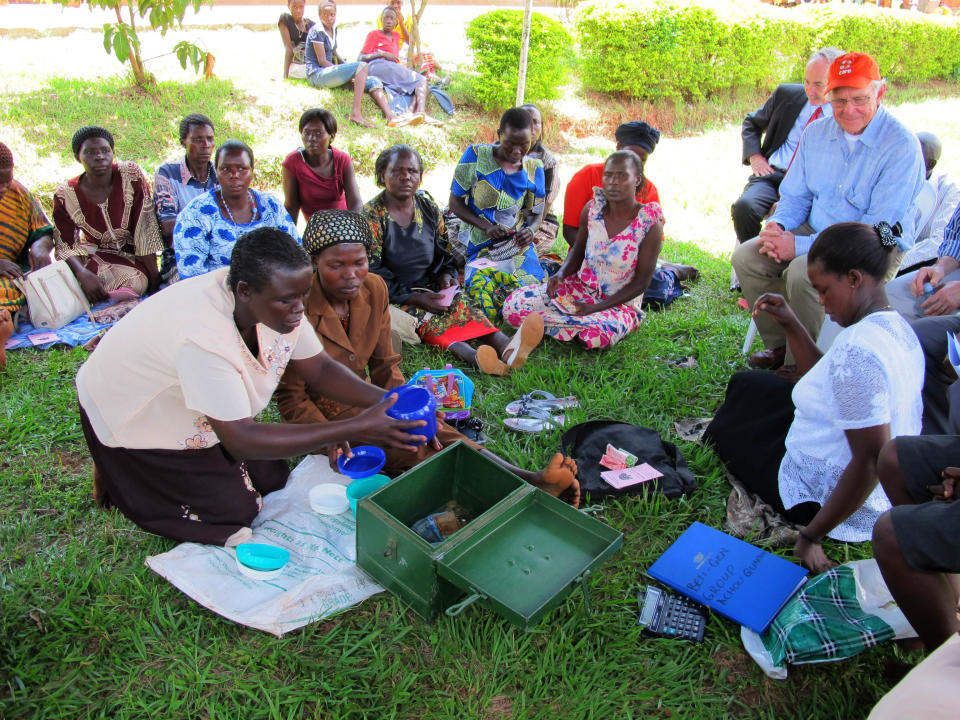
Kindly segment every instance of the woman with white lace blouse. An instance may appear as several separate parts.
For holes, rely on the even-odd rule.
[[[897,246],[896,229],[882,222],[873,227],[858,223],[840,223],[822,231],[807,255],[807,273],[828,315],[844,329],[824,355],[781,295],[763,294],[754,305],[753,315],[766,312],[783,327],[803,377],[791,388],[790,382],[764,370],[738,373],[731,379],[724,404],[706,432],[729,469],[744,485],[790,521],[802,526],[794,550],[804,566],[819,573],[833,566],[820,546],[824,537],[851,542],[869,541],[874,523],[891,505],[878,482],[876,465],[879,451],[892,436],[920,434],[924,359],[916,335],[903,317],[891,310],[884,291],[884,278]]]

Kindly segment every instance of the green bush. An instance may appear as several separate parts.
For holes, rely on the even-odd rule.
[[[501,109],[512,106],[516,100],[523,19],[523,11],[500,9],[478,16],[468,26],[466,32],[475,60],[476,75],[472,83],[473,94],[481,106],[490,109]],[[530,102],[554,99],[560,96],[560,89],[568,73],[573,56],[573,39],[559,21],[539,13],[533,13],[532,17],[525,92],[525,101]]]
[[[623,94],[650,101],[669,99],[703,99],[722,89],[734,87],[770,87],[786,79],[800,79],[806,58],[814,49],[828,45],[874,54],[885,77],[902,82],[953,77],[960,64],[960,24],[953,19],[858,6],[809,7],[785,10],[757,4],[737,4],[720,0],[679,5],[645,0],[593,0],[581,6],[576,20],[581,50],[581,74],[584,84],[592,89]]]

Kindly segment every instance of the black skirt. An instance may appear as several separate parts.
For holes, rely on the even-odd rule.
[[[185,450],[113,448],[103,445],[97,437],[82,406],[80,410],[81,426],[97,472],[99,484],[108,501],[144,530],[175,540],[220,545],[243,527],[249,527],[262,506],[262,496],[285,486],[290,470],[284,460],[236,460],[219,444],[209,448]]]
[[[794,384],[766,370],[751,370],[733,374],[728,384],[724,401],[704,433],[703,441],[712,445],[730,473],[782,516],[794,523],[806,525],[820,507],[814,503],[802,503],[789,510],[785,509],[779,493],[779,469],[785,453],[785,440],[794,418],[795,408],[791,398]]]

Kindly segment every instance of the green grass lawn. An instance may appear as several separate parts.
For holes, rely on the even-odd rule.
[[[90,462],[79,430],[73,379],[86,354],[83,350],[15,351],[0,378],[0,594],[0,718],[550,718],[862,718],[888,687],[882,666],[900,652],[888,644],[843,663],[792,668],[786,682],[768,681],[741,648],[737,625],[712,615],[703,645],[639,638],[636,596],[645,568],[695,519],[720,528],[728,490],[721,465],[711,451],[675,438],[673,421],[713,414],[730,374],[744,366],[739,348],[749,320],[727,291],[729,239],[706,227],[703,242],[680,241],[668,222],[665,258],[700,266],[704,276],[668,312],[650,314],[639,331],[608,352],[592,354],[547,340],[522,371],[501,379],[477,378],[476,412],[487,423],[491,449],[527,468],[541,467],[559,446],[559,430],[537,435],[511,435],[499,421],[506,403],[535,388],[579,396],[581,407],[568,413],[571,423],[606,417],[650,426],[678,444],[698,479],[697,491],[681,500],[633,498],[606,502],[601,517],[625,534],[623,547],[592,580],[593,616],[587,616],[576,593],[534,629],[523,633],[476,605],[456,618],[426,624],[387,593],[279,639],[226,621],[195,603],[145,567],[144,558],[173,548],[173,543],[144,533],[118,514],[97,511],[90,497]],[[67,146],[75,127],[97,121],[114,129],[122,155],[152,168],[176,151],[175,119],[201,109],[218,121],[218,135],[258,140],[261,183],[277,189],[283,144],[274,138],[276,127],[289,127],[317,93],[293,84],[285,101],[265,102],[231,82],[163,84],[145,96],[117,80],[52,79],[21,93],[2,93],[0,122],[26,158],[21,175],[43,194],[77,170]],[[455,125],[409,132],[344,128],[337,144],[349,148],[366,174],[378,149],[403,138],[424,150],[439,188],[449,184],[448,168],[467,141],[490,137],[490,115],[467,109]],[[709,182],[709,196],[662,192],[668,207],[682,211],[736,196],[740,181]],[[450,357],[420,346],[406,352],[404,371],[441,366]],[[567,145],[567,162],[574,166],[603,152],[588,139]],[[826,542],[827,554],[839,561],[870,556],[869,547]],[[692,172],[666,149],[661,172],[669,189],[672,175]],[[699,359],[697,368],[676,370],[667,361],[691,355]],[[329,102],[342,118],[349,96],[337,92]],[[703,137],[688,140],[704,168]],[[722,150],[736,164],[738,147]],[[361,190],[370,198],[372,183],[365,177]]]

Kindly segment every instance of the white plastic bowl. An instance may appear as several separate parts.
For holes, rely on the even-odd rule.
[[[311,509],[320,514],[327,515],[336,515],[346,512],[350,506],[347,498],[345,486],[335,483],[323,483],[312,488],[309,492],[309,501]]]
[[[236,563],[239,570],[242,574],[252,579],[259,580],[270,580],[275,578],[280,575],[284,568],[279,568],[275,570],[263,571],[251,568],[245,565],[237,558]]]

